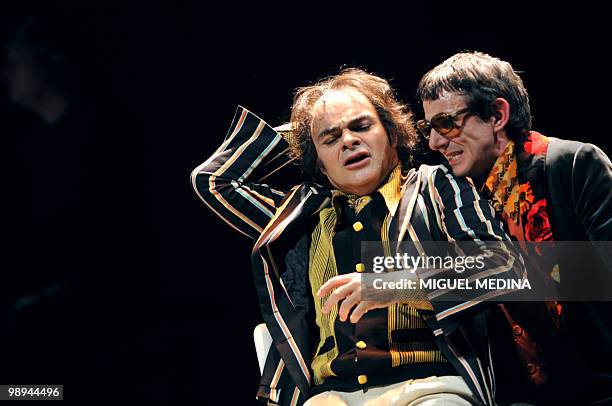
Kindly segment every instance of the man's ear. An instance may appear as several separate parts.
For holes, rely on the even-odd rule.
[[[507,100],[503,98],[498,98],[493,102],[494,112],[494,122],[493,120],[494,131],[498,132],[504,130],[509,120],[510,116],[510,106]]]
[[[391,134],[391,144],[392,148],[396,149],[398,142],[398,137],[395,131],[392,131]]]
[[[398,138],[394,128],[390,128],[385,125],[383,125],[386,135],[387,133],[387,138],[389,141],[390,145],[392,148],[396,148],[398,142]]]

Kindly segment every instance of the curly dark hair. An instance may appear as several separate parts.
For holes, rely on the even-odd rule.
[[[487,120],[495,114],[494,101],[498,98],[504,98],[510,105],[510,115],[506,130],[510,138],[517,139],[527,134],[531,128],[531,117],[528,93],[521,79],[508,62],[481,52],[462,52],[452,56],[425,74],[419,84],[417,95],[423,101],[429,100],[435,101],[445,92],[459,92],[467,97],[467,106],[470,111],[482,119]]]
[[[409,107],[396,99],[394,92],[389,83],[385,79],[356,68],[346,68],[336,75],[325,78],[313,85],[297,88],[291,112],[291,135],[288,139],[292,155],[300,161],[303,172],[317,182],[327,184],[327,179],[320,171],[317,164],[317,155],[311,134],[314,105],[324,94],[332,90],[353,89],[364,95],[373,105],[389,138],[390,143],[397,141],[396,150],[403,169],[407,171],[410,166],[411,151],[416,143],[417,135],[413,119],[413,115]]]

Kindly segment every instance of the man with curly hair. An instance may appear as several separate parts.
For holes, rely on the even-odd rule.
[[[498,347],[493,356],[503,356],[504,374],[515,383],[507,390],[499,386],[500,396],[524,396],[539,402],[555,402],[567,404],[584,404],[612,397],[612,307],[609,302],[612,280],[609,254],[583,249],[580,254],[569,248],[557,253],[551,249],[553,241],[612,241],[612,164],[606,155],[594,145],[548,137],[532,130],[529,97],[521,79],[509,63],[481,52],[463,52],[452,56],[424,75],[419,84],[418,94],[423,102],[425,118],[416,124],[431,148],[443,154],[455,175],[470,177],[484,197],[489,199],[511,236],[519,242],[531,264],[530,275],[540,274],[547,284],[557,285],[563,297],[573,297],[574,302],[507,303],[500,307],[501,316],[511,328],[516,346],[504,347],[502,337],[494,342]],[[513,365],[510,355],[521,361],[522,365]],[[575,296],[579,290],[585,294],[582,299]],[[597,300],[602,302],[581,302],[577,300]]]
[[[274,342],[268,354],[258,395],[270,403],[318,405],[403,405],[420,403],[453,405],[494,404],[494,382],[485,330],[489,305],[478,296],[461,302],[447,300],[448,290],[419,290],[405,300],[367,299],[362,295],[362,278],[368,267],[360,245],[369,241],[380,242],[390,254],[391,241],[509,241],[487,202],[479,197],[470,181],[453,176],[449,166],[410,168],[409,151],[417,136],[410,110],[397,100],[387,80],[357,69],[348,69],[313,85],[298,89],[292,109],[291,122],[284,136],[242,106],[238,109],[227,137],[215,154],[192,172],[192,184],[197,194],[211,210],[238,231],[255,240],[251,261],[262,313]],[[261,179],[297,158],[309,180],[285,192],[261,183]],[[492,252],[485,264],[500,277],[525,277],[519,254],[511,248],[502,252]],[[488,297],[497,297],[505,292],[491,292]]]

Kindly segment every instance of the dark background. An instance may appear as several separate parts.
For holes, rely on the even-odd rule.
[[[74,103],[63,126],[48,127],[29,110],[10,104],[4,80],[0,100],[0,118],[4,253],[2,271],[2,384],[64,384],[67,399],[116,396],[179,403],[196,400],[212,403],[252,404],[259,374],[251,331],[261,321],[249,266],[250,244],[215,217],[195,198],[188,181],[191,170],[210,155],[222,140],[238,103],[276,125],[288,119],[293,90],[346,66],[359,66],[391,80],[400,98],[412,105],[418,118],[423,114],[414,94],[420,76],[453,53],[463,50],[480,50],[509,61],[521,73],[531,97],[535,129],[547,135],[595,143],[610,153],[610,137],[608,41],[603,14],[585,6],[536,12],[528,9],[467,11],[464,7],[452,11],[441,5],[400,7],[383,4],[365,6],[347,2],[269,7],[229,3],[182,2],[120,4],[90,1],[87,6],[65,3],[28,3],[5,10],[0,17],[0,42],[6,45],[25,16],[33,15],[53,26],[54,44],[65,51],[72,69]],[[79,174],[72,188],[62,189],[62,181]],[[54,203],[60,207],[54,212],[45,212]]]

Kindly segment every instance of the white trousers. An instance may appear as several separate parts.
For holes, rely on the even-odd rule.
[[[386,386],[369,388],[366,392],[362,390],[354,392],[342,392],[330,391],[319,394],[309,399],[303,406],[437,406],[441,405],[454,406],[470,406],[478,403],[476,399],[464,381],[460,376],[434,376],[422,379],[414,379]]]

